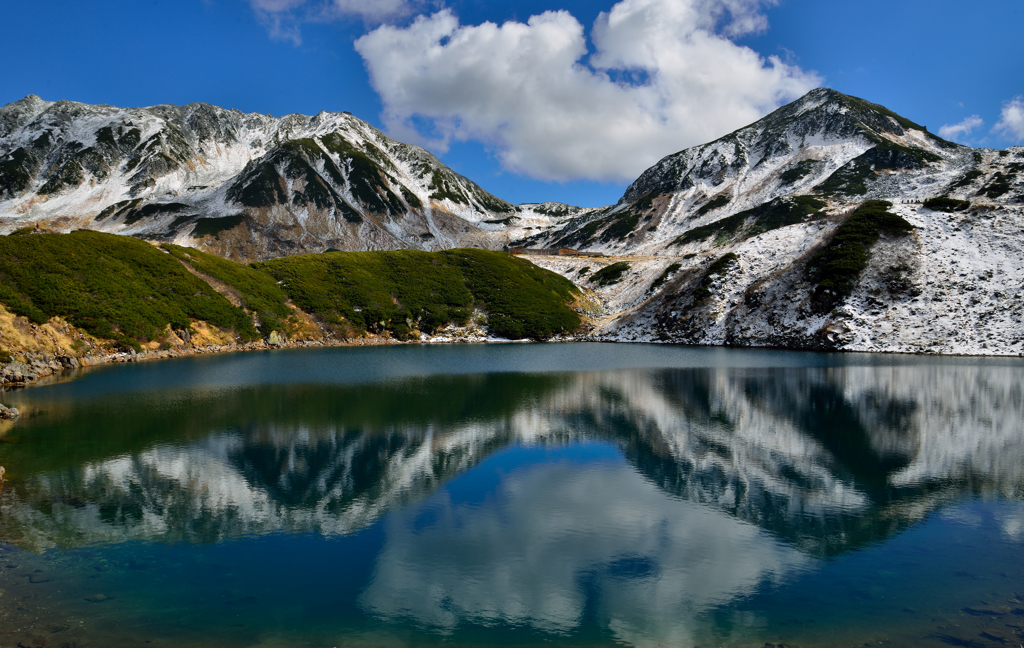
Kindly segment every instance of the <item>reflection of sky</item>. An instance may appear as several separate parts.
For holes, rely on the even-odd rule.
[[[444,631],[461,623],[509,623],[554,632],[569,632],[581,624],[590,590],[600,625],[632,645],[689,644],[698,614],[752,592],[765,581],[778,581],[811,562],[806,556],[731,516],[690,502],[670,498],[620,460],[569,467],[560,463],[541,463],[506,476],[489,498],[471,503],[455,501],[446,490],[421,508],[401,510],[388,517],[386,546],[378,558],[373,580],[361,599],[366,610],[388,619],[404,618]]]

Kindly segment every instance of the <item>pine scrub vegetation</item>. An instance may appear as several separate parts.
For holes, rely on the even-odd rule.
[[[839,226],[833,236],[825,245],[824,249],[813,256],[808,262],[807,273],[815,286],[812,299],[815,310],[819,312],[828,312],[847,298],[853,290],[871,255],[871,248],[883,233],[895,236],[906,235],[914,229],[912,225],[901,217],[888,211],[893,203],[877,200],[869,200],[860,205],[848,219]]]
[[[388,252],[338,252],[282,258],[255,264],[254,268],[273,276],[298,307],[315,315],[348,336],[366,333],[387,333],[400,338],[414,338],[417,331],[430,334],[450,324],[466,324],[474,308],[486,312],[488,333],[495,336],[512,339],[546,339],[554,335],[573,331],[580,326],[579,316],[567,305],[579,291],[569,280],[502,253],[468,249],[437,252],[407,250]]]
[[[258,336],[247,315],[203,281],[189,272],[176,260],[148,243],[126,237],[89,231],[77,231],[69,234],[25,234],[0,237],[0,301],[13,312],[41,325],[53,316],[62,316],[70,323],[99,338],[114,340],[123,348],[139,349],[139,343],[155,340],[169,326],[176,330],[188,329],[192,319],[205,321],[220,328],[234,330],[242,340],[252,340]]]
[[[577,330],[581,319],[570,306],[580,293],[570,281],[508,254],[478,250],[367,252],[336,252],[289,257],[250,265],[241,264],[188,248],[171,245],[156,246],[134,238],[89,231],[58,234],[27,229],[0,239],[0,305],[40,326],[56,316],[98,338],[111,341],[123,349],[140,350],[142,344],[160,340],[169,330],[188,331],[197,320],[208,323],[244,343],[278,332],[287,333],[300,315],[291,304],[314,316],[337,337],[347,338],[373,334],[416,340],[420,332],[433,333],[449,324],[466,324],[475,311],[485,314],[490,335],[513,339],[543,339]]]

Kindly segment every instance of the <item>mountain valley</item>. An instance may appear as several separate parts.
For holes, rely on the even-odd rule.
[[[85,228],[189,247],[244,262],[332,250],[519,248],[530,261],[572,280],[604,305],[589,336],[600,340],[948,354],[1017,355],[1024,353],[1024,148],[974,149],[947,141],[883,107],[822,88],[717,141],[669,155],[639,176],[616,205],[584,209],[557,203],[511,205],[447,168],[423,149],[396,142],[348,113],[276,118],[200,105],[121,109],[28,98],[0,109],[0,232],[36,226],[62,231]]]

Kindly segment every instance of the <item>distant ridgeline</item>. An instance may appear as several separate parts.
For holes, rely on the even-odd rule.
[[[309,338],[311,329],[320,337],[343,339],[375,334],[409,341],[452,324],[463,325],[482,314],[488,334],[498,337],[544,339],[578,329],[581,320],[571,306],[580,293],[569,280],[503,253],[465,249],[443,251],[335,252],[299,256],[246,265],[188,248],[167,244],[158,247],[134,238],[91,231],[57,234],[28,229],[0,237],[0,305],[40,326],[57,317],[97,338],[110,341],[124,350],[167,344],[171,338],[188,340],[198,323],[206,323],[234,342],[248,342],[271,336]]]

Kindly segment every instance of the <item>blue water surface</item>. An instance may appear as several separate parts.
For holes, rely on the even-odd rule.
[[[0,497],[0,634],[25,644],[272,646],[542,645],[715,646],[1009,645],[1024,633],[1024,362],[1003,360],[585,344],[484,345],[298,350],[226,355],[95,369],[69,382],[1,395],[26,414],[0,441],[0,461],[10,476]]]

